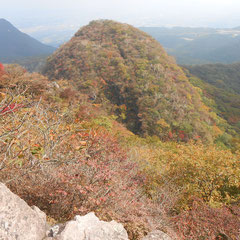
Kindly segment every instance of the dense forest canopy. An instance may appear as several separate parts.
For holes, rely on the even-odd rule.
[[[129,25],[106,20],[92,22],[78,31],[72,39],[61,47],[49,58],[45,70],[45,74],[51,79],[60,79],[64,78],[72,81],[78,90],[89,94],[89,98],[96,103],[105,103],[113,113],[117,115],[119,121],[125,123],[128,129],[143,136],[152,135],[158,136],[162,139],[171,139],[187,141],[190,139],[196,139],[200,138],[204,141],[212,142],[220,136],[222,131],[218,128],[224,128],[225,124],[224,120],[220,118],[203,103],[199,89],[192,85],[180,67],[176,65],[175,61],[170,57],[166,53],[158,42],[145,33]]]
[[[232,64],[209,64],[192,66],[188,65],[184,66],[188,69],[190,73],[198,77],[204,81],[213,85],[216,87],[221,88],[228,91],[236,94],[240,94],[240,63],[236,63]]]
[[[228,121],[229,124],[233,126],[238,133],[240,132],[240,69],[240,64],[238,63],[226,65],[222,64],[195,65],[197,66],[183,66],[190,71],[186,74],[190,74],[190,78],[193,85],[200,87],[203,91],[205,96],[212,99],[216,103],[212,105],[212,108],[215,108],[218,114]]]

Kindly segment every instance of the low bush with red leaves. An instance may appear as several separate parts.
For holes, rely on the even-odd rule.
[[[44,113],[47,120],[48,126],[43,125],[45,123],[41,113],[35,112],[31,117],[40,119],[33,125],[27,124],[22,128],[29,127],[28,134],[19,136],[20,128],[16,133],[19,137],[18,140],[13,141],[15,146],[11,153],[19,154],[13,164],[9,165],[6,163],[0,174],[1,179],[8,184],[9,187],[29,204],[37,206],[55,219],[61,221],[71,219],[77,214],[84,215],[92,210],[100,217],[106,220],[114,219],[124,223],[133,239],[138,239],[137,236],[142,236],[148,230],[146,219],[149,214],[149,208],[153,208],[143,195],[141,187],[144,181],[144,177],[139,173],[137,165],[129,161],[125,152],[120,146],[116,138],[103,128],[93,129],[81,129],[80,124],[78,130],[66,128],[66,133],[64,133],[64,124],[56,127],[57,122],[53,122],[54,116],[50,117],[50,113]],[[24,141],[29,145],[29,149],[21,150],[17,150]],[[40,127],[42,132],[36,138],[36,134]],[[68,122],[69,128],[72,124]],[[29,119],[30,122],[34,120]]]
[[[180,239],[185,240],[197,240],[201,239],[206,240],[226,240],[230,239],[235,240],[239,240],[240,236],[240,220],[239,207],[235,206],[234,208],[227,207],[225,206],[221,208],[212,208],[204,203],[200,199],[195,199],[192,204],[191,210],[180,213],[180,214],[172,219],[176,227]],[[238,208],[238,211],[235,209]]]

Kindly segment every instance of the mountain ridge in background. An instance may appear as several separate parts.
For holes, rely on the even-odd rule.
[[[146,32],[160,42],[170,55],[174,56],[179,64],[187,64],[192,65],[196,64],[217,63],[231,63],[240,61],[239,50],[240,52],[240,32],[239,27],[226,29],[204,28],[176,27],[171,28],[161,27],[141,27],[140,29]]]
[[[42,43],[26,34],[20,31],[9,22],[8,21],[4,19],[0,19],[0,37],[1,35],[0,42],[0,61],[6,63],[15,62],[15,61],[29,57],[34,57],[47,56],[53,53],[54,52],[56,48],[42,44]]]

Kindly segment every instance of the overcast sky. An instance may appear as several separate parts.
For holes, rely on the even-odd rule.
[[[47,44],[57,45],[69,39],[80,27],[89,23],[89,21],[99,19],[110,19],[131,24],[137,27],[146,26],[170,26],[202,27],[229,28],[240,26],[240,0],[0,0],[0,18],[5,18],[22,31],[30,35]]]
[[[240,25],[240,0],[0,0],[0,17],[7,19],[20,27],[23,25],[30,27],[36,25],[57,22],[79,24],[80,25],[85,24],[90,20],[102,18],[108,18],[129,23],[135,25],[149,25],[153,24],[160,26],[169,25],[193,26],[234,27]]]

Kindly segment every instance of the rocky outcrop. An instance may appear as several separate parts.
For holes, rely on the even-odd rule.
[[[115,221],[108,222],[100,221],[93,212],[89,213],[84,216],[76,216],[73,220],[66,223],[56,225],[48,229],[46,221],[46,215],[38,207],[29,207],[26,202],[10,191],[4,184],[0,183],[0,240],[74,240],[128,240],[128,235],[122,224],[118,223]],[[166,234],[160,231],[155,231],[148,234],[143,240],[171,240],[171,238]]]
[[[9,190],[4,184],[0,183],[0,240],[76,240],[128,240],[127,232],[121,224],[114,221],[108,222],[101,221],[96,217],[94,213],[90,213],[84,216],[76,216],[75,219],[64,224],[57,225],[48,230],[46,222],[46,215],[36,207],[30,207],[20,198]]]
[[[66,223],[65,227],[61,233],[61,225],[59,228],[60,232],[53,238],[49,238],[47,239],[66,240],[86,240],[84,239],[93,240],[128,240],[128,236],[126,231],[122,225],[121,224],[114,221],[108,222],[101,221],[97,218],[93,212],[90,213],[84,216],[76,216],[74,220]],[[54,231],[55,230],[50,231],[53,233]]]
[[[0,183],[0,240],[42,240],[46,233],[46,215],[36,207],[31,208],[20,198],[16,195],[11,192],[4,184]]]
[[[159,230],[155,230],[157,231],[154,231],[148,234],[147,236],[142,239],[143,240],[172,240],[168,235],[163,232]]]

